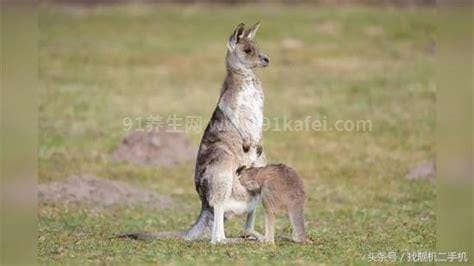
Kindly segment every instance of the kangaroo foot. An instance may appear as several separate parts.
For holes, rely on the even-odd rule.
[[[256,240],[260,242],[263,242],[265,238],[264,237],[264,236],[254,230],[246,230],[242,236],[242,238],[253,240]]]

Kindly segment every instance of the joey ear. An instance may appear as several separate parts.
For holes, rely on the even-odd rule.
[[[245,36],[249,39],[253,39],[255,36],[260,26],[260,22],[259,21],[249,29],[246,32]]]
[[[249,191],[257,191],[261,188],[260,187],[257,181],[253,180],[248,180],[243,183],[243,186]]]
[[[243,36],[245,25],[244,23],[240,23],[234,30],[232,34],[229,38],[229,40],[227,46],[230,51],[234,50],[236,45]]]

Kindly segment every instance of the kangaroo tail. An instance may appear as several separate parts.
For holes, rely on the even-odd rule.
[[[117,238],[125,238],[137,240],[153,240],[176,239],[180,239],[190,241],[201,239],[205,236],[205,230],[212,228],[213,219],[213,215],[211,211],[204,209],[202,209],[200,214],[196,222],[186,231],[175,231],[153,232],[140,232],[122,233],[115,236]]]
[[[127,238],[137,240],[150,240],[171,239],[184,239],[185,232],[181,231],[169,231],[165,232],[139,232],[125,233],[116,235],[117,238]]]
[[[213,220],[213,213],[209,210],[202,208],[199,216],[196,221],[191,227],[191,228],[186,231],[184,235],[184,239],[187,240],[191,241],[199,239],[204,237],[205,231],[207,229],[208,229],[212,228]]]

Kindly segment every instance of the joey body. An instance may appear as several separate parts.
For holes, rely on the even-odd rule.
[[[304,214],[305,194],[303,182],[294,169],[282,164],[272,164],[262,167],[253,167],[241,170],[239,174],[240,182],[249,192],[260,195],[265,212],[265,233],[264,237],[258,234],[252,235],[259,239],[268,242],[274,243],[275,227],[275,215],[281,213],[286,213],[290,221],[292,228],[292,239],[296,242],[309,243],[312,241],[307,238],[304,221]]]

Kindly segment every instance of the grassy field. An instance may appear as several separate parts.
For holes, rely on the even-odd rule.
[[[335,8],[306,6],[278,7],[164,7],[135,5],[90,8],[41,6],[40,12],[40,88],[39,183],[62,180],[71,175],[91,172],[101,177],[129,182],[138,186],[151,187],[160,193],[170,195],[177,204],[171,209],[151,211],[146,208],[117,208],[95,213],[83,207],[55,204],[38,206],[38,259],[42,264],[84,263],[158,263],[181,264],[208,263],[265,264],[366,264],[369,252],[395,252],[435,250],[435,208],[436,192],[434,182],[408,181],[403,176],[420,161],[434,159],[435,98],[436,90],[433,79],[434,9],[411,10],[364,8]],[[125,135],[123,119],[173,114],[202,116],[205,124],[213,111],[225,73],[224,62],[226,40],[235,25],[242,21],[250,24],[258,20],[263,23],[257,36],[258,45],[271,57],[271,66],[258,72],[265,89],[265,116],[302,120],[305,116],[327,119],[329,125],[338,120],[371,120],[372,130],[364,132],[308,131],[265,131],[265,152],[270,162],[283,162],[296,168],[304,179],[308,198],[306,212],[309,234],[315,245],[299,245],[287,242],[277,242],[276,246],[248,243],[240,245],[212,246],[207,242],[155,241],[143,242],[110,238],[116,232],[143,230],[152,231],[183,230],[193,223],[198,213],[199,201],[193,183],[194,163],[168,168],[139,166],[108,161],[107,156]],[[236,236],[241,232],[244,217],[229,220],[226,224],[226,235]],[[289,235],[290,228],[285,217],[277,220],[277,235]],[[190,138],[197,146],[202,132],[188,132]],[[263,231],[263,216],[260,208],[257,219],[257,230]]]

